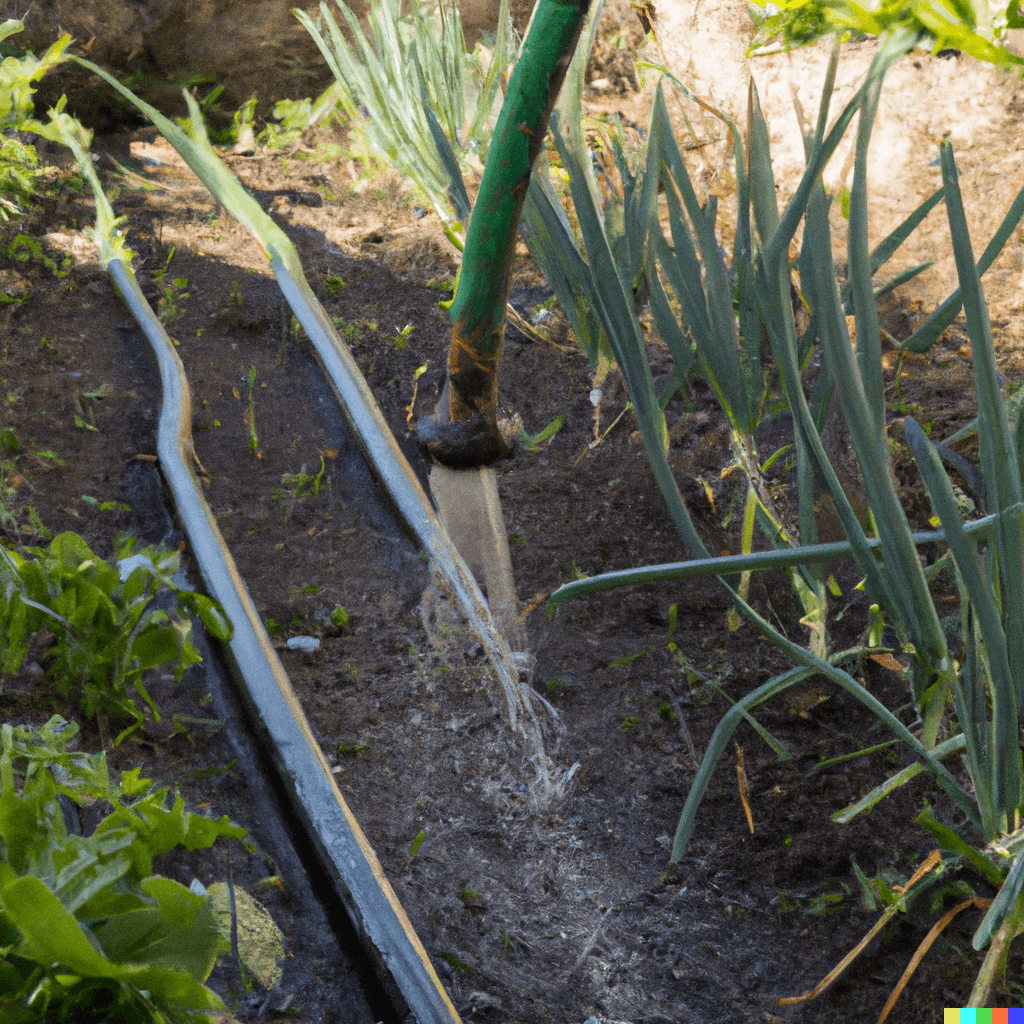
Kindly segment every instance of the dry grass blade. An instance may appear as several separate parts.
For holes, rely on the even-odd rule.
[[[828,989],[847,969],[901,907],[900,901],[887,907],[877,922],[854,948],[812,989],[800,996],[781,998],[777,1003],[781,1006],[789,1006],[811,1001]],[[901,889],[904,894],[927,874],[941,863],[941,855],[937,849],[920,865],[906,885]],[[898,990],[889,1002],[894,1002],[899,993]],[[909,972],[901,982],[905,985]]]
[[[930,947],[949,923],[962,911],[973,906],[984,909],[990,906],[991,901],[978,897],[972,897],[949,910],[931,929],[916,951],[907,968],[895,987],[878,1019],[877,1024],[884,1024],[892,1009],[909,980]]]
[[[898,910],[898,905],[894,904],[887,908],[881,917],[864,937],[858,945],[846,955],[840,963],[813,989],[798,997],[786,997],[779,999],[778,1006],[789,1006],[813,1000],[832,985],[845,971]]]
[[[893,885],[893,891],[900,895],[904,895],[910,891],[914,886],[941,862],[941,854],[939,850],[934,850],[917,869],[905,885]]]
[[[739,744],[736,745],[738,790],[751,835],[755,834],[755,829],[751,807],[748,796],[748,784],[745,772],[743,751]]]

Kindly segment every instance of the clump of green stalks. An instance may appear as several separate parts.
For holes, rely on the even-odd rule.
[[[1000,396],[989,323],[979,276],[1024,214],[1024,190],[1018,195],[980,264],[974,263],[949,139],[940,150],[944,186],[872,253],[867,244],[867,153],[885,71],[918,40],[907,27],[884,35],[864,84],[828,129],[829,105],[839,56],[833,53],[815,129],[806,136],[807,169],[790,203],[779,212],[765,124],[751,83],[747,156],[733,126],[739,208],[730,280],[715,239],[715,199],[700,206],[682,163],[659,92],[652,117],[644,179],[657,175],[666,190],[672,245],[653,216],[649,222],[658,275],[646,264],[654,323],[674,354],[692,341],[701,371],[710,380],[734,428],[734,446],[751,480],[752,503],[776,551],[712,560],[693,525],[668,465],[665,423],[634,309],[638,278],[628,276],[597,202],[587,160],[570,137],[579,120],[567,113],[568,132],[554,135],[567,170],[587,260],[581,282],[627,383],[646,451],[669,510],[694,561],[573,582],[555,592],[548,608],[576,595],[629,583],[716,573],[741,614],[798,664],[739,700],[717,727],[687,799],[674,839],[671,862],[682,859],[711,775],[733,732],[753,708],[810,675],[822,674],[864,703],[909,750],[917,762],[838,817],[846,821],[925,769],[967,818],[966,836],[991,843],[1020,824],[1022,770],[1018,723],[1024,710],[1024,513],[1021,472],[1024,426],[1011,432]],[[964,523],[938,449],[910,417],[905,432],[943,530],[940,534],[914,535],[899,501],[889,463],[874,273],[929,210],[944,197],[961,286],[913,341],[930,344],[963,305],[971,338],[979,408],[977,424],[987,516]],[[821,632],[804,648],[781,634],[753,609],[724,576],[775,564],[800,572],[811,598],[822,598],[821,559],[844,550],[855,559],[874,605],[875,636],[887,621],[909,661],[909,683],[921,730],[916,736],[854,678],[849,669],[864,649],[829,654]],[[797,528],[784,536],[759,493],[753,436],[768,383],[759,352],[766,338],[782,395],[793,414],[799,513]],[[820,172],[854,116],[859,114],[849,215],[848,282],[841,288],[835,276],[828,219],[829,201]],[[855,514],[822,445],[821,434],[833,391],[841,407],[873,514],[866,528]],[[1016,853],[1008,853],[994,872],[1002,887],[973,941],[980,950],[998,933],[1000,950],[1024,925],[1024,867]],[[927,584],[942,569],[952,573],[960,590],[965,654],[954,660]],[[823,477],[847,537],[844,545],[815,544],[814,474]],[[801,336],[796,328],[791,301],[790,243],[801,220],[804,228],[798,268],[812,323]],[[947,849],[968,857],[969,843],[925,813],[919,820]],[[943,538],[950,551],[931,567],[922,567],[916,544]],[[801,373],[815,345],[824,367],[808,396]],[[677,325],[658,289],[660,275],[669,283],[683,314]],[[966,786],[942,762],[954,753],[963,755],[971,782]],[[993,943],[979,985],[990,980],[998,951]],[[852,346],[845,315],[855,316],[857,345]]]
[[[353,40],[347,41],[325,1],[316,20],[297,8],[294,13],[318,45],[335,77],[336,98],[352,125],[359,125],[370,156],[384,161],[417,185],[442,220],[448,238],[461,250],[464,226],[470,216],[470,203],[463,184],[462,171],[481,174],[497,115],[499,89],[514,50],[506,0],[502,2],[494,50],[485,69],[485,53],[481,43],[468,55],[457,6],[411,0],[409,14],[403,14],[402,0],[378,0],[367,12],[370,39],[344,0],[335,1]]]

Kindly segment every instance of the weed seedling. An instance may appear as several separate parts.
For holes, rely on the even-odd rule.
[[[32,258],[39,261],[59,279],[65,278],[70,271],[72,256],[67,254],[59,267],[53,259],[44,252],[41,245],[37,240],[26,234],[18,234],[8,246],[8,256],[21,262],[25,262]],[[23,249],[28,251],[19,251]]]
[[[561,429],[565,422],[565,415],[560,415],[534,436],[530,436],[521,425],[519,431],[519,440],[523,447],[533,453],[541,452],[540,444],[549,440]]]
[[[91,496],[83,495],[81,501],[86,504],[101,511],[115,511],[132,512],[131,506],[122,502],[106,501],[102,502],[98,499]]]
[[[249,446],[251,450],[257,458],[261,458],[261,454],[258,449],[258,439],[255,422],[254,402],[253,393],[256,377],[256,367],[252,365],[248,374],[248,405],[247,424],[249,428]]]
[[[324,456],[320,456],[320,471],[315,475],[305,473],[305,466],[296,474],[282,474],[282,488],[273,491],[275,497],[282,498],[288,496],[295,498],[299,498],[309,494],[318,495],[322,487],[330,489],[330,478],[324,480],[325,466]]]
[[[327,291],[330,296],[335,296],[341,288],[346,287],[346,283],[340,276],[334,275],[326,275],[324,279],[324,284]]]
[[[355,758],[360,756],[368,749],[367,744],[357,743],[353,744],[339,744],[337,748],[338,755],[342,757]]]
[[[159,318],[162,323],[166,325],[171,323],[181,315],[183,311],[178,304],[189,298],[190,294],[185,290],[189,285],[186,277],[176,277],[169,286],[164,283],[171,262],[175,254],[176,248],[172,245],[163,268],[154,274],[154,278],[163,293],[158,301],[157,308]]]
[[[398,350],[404,350],[407,344],[408,337],[414,329],[413,325],[410,323],[403,328],[395,338],[396,343]]]
[[[405,870],[408,871],[412,861],[422,845],[425,838],[425,831],[421,830],[412,842],[409,848],[405,865]]]
[[[418,390],[418,385],[419,379],[426,371],[429,365],[429,361],[418,367],[413,375],[413,388],[411,401],[405,409],[407,414],[406,421],[410,426],[413,422],[414,411]]]
[[[455,954],[447,951],[442,951],[437,955],[455,970],[466,975],[471,975],[475,973],[475,969],[466,964]]]
[[[609,668],[617,667],[634,661],[643,657],[650,657],[650,652],[643,650],[633,655],[627,656],[613,661],[609,664]]]
[[[348,323],[341,316],[332,316],[332,320],[335,326],[349,344],[352,346],[358,345],[361,340],[361,329],[359,323],[355,322]]]
[[[340,605],[336,605],[331,614],[331,623],[336,627],[342,629],[347,629],[349,625],[349,617],[344,607]]]
[[[241,308],[244,303],[244,297],[240,289],[240,285],[236,279],[231,282],[231,288],[229,298],[230,305],[237,308]]]

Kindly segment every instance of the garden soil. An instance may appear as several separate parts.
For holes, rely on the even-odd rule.
[[[564,416],[550,440],[521,447],[497,472],[536,689],[551,702],[549,757],[568,782],[563,799],[546,801],[506,719],[502,697],[480,648],[366,474],[349,471],[353,448],[310,348],[283,303],[258,243],[225,216],[152,128],[95,140],[102,178],[126,226],[142,288],[163,313],[189,377],[204,490],[330,765],[464,1021],[500,1023],[874,1021],[926,933],[967,884],[991,897],[979,880],[958,875],[933,906],[923,901],[884,930],[840,981],[815,1001],[779,1006],[813,987],[874,924],[855,874],[904,881],[935,845],[913,820],[927,800],[941,819],[957,825],[950,805],[921,778],[847,826],[829,818],[902,764],[895,747],[820,768],[821,763],[887,740],[855,700],[813,683],[758,710],[756,719],[792,753],[783,761],[745,724],[715,773],[684,860],[669,871],[670,842],[698,762],[728,705],[789,665],[746,624],[732,629],[726,593],[710,580],[629,588],[568,603],[547,617],[543,601],[560,585],[579,576],[686,557],[652,477],[617,374],[599,383],[556,309],[537,319],[543,341],[507,331],[501,403],[531,437]],[[115,295],[82,231],[93,221],[89,196],[67,176],[26,220],[3,227],[0,288],[17,301],[0,307],[3,451],[26,543],[34,543],[29,506],[49,531],[77,530],[105,558],[122,530],[155,542],[179,541],[154,460],[159,381],[141,333]],[[413,424],[437,402],[451,326],[442,306],[458,266],[434,216],[393,176],[366,174],[335,127],[282,151],[224,157],[227,164],[294,240],[311,284],[351,348],[401,446],[426,480]],[[288,889],[287,847],[265,833],[260,806],[199,673],[150,681],[161,715],[110,752],[111,763],[178,786],[191,804],[250,827],[260,852],[215,850],[178,859],[163,869],[208,884],[229,877],[257,893],[285,933],[289,954],[275,992],[247,992],[238,971],[221,966],[213,980],[238,1020],[346,1021],[323,918],[308,894]],[[736,551],[743,487],[731,464],[728,431],[710,389],[695,380],[666,407],[673,469],[709,550]],[[955,324],[925,356],[885,355],[895,466],[916,526],[930,515],[908,456],[899,448],[901,416],[910,411],[944,438],[975,416],[967,335]],[[1021,86],[989,78],[968,100],[962,182],[981,248],[1021,180],[1006,169],[1021,151],[1004,133],[1019,120]],[[955,919],[911,978],[889,1020],[941,1021],[943,1007],[963,1005],[981,960],[970,946],[980,910]],[[934,256],[939,266],[883,303],[883,326],[898,341],[950,290],[939,210],[906,265]],[[926,118],[960,81],[979,81],[966,61],[913,54],[899,68],[898,125]],[[587,102],[642,125],[649,105],[614,39],[634,31],[624,20],[605,34]],[[1020,236],[992,271],[995,344],[1007,383],[1021,379]],[[76,717],[45,685],[45,651],[36,649],[22,678],[4,681],[0,718],[42,724],[54,708]],[[695,176],[728,205],[731,184],[722,141],[696,107],[687,109],[707,145],[687,151]],[[851,567],[835,565],[834,649],[858,643],[868,612]],[[750,587],[754,604],[796,640],[806,634],[785,576],[759,573]],[[875,695],[911,723],[906,680],[893,666],[866,661],[857,671]],[[915,144],[895,195],[923,197],[935,188],[934,151]],[[550,296],[525,254],[516,268],[513,300],[527,318]],[[81,721],[84,747],[108,746],[122,724],[102,717]],[[672,374],[667,349],[652,335],[647,343],[656,382]],[[996,1005],[1021,1005],[1019,951]],[[786,440],[786,424],[776,419],[759,439],[765,456]],[[319,651],[291,652],[284,642],[297,634],[320,637]],[[57,273],[19,239],[38,239]],[[330,622],[338,604],[349,616],[345,629]],[[791,484],[778,460],[778,494]]]

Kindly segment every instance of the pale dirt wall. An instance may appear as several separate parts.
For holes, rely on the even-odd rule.
[[[956,155],[976,256],[980,254],[1024,180],[1024,85],[1015,78],[965,56],[943,59],[919,52],[902,59],[887,75],[868,157],[872,245],[942,184],[936,157],[943,135],[949,131]],[[746,127],[747,85],[753,75],[769,127],[775,176],[781,200],[792,194],[804,169],[803,149],[790,91],[795,88],[808,119],[815,120],[832,41],[792,52],[748,59],[745,54],[754,30],[746,11],[746,0],[679,0],[658,6],[658,38],[671,68],[701,95],[714,98],[742,127]],[[936,208],[890,266],[896,271],[934,257],[939,265],[907,287],[908,294],[921,296],[927,307],[938,303],[957,285],[944,209]],[[984,281],[993,318],[1021,309],[1024,232],[1019,230]],[[874,56],[874,42],[844,45],[831,110],[833,118],[853,95]],[[827,184],[851,183],[854,122],[824,175]],[[729,158],[723,146],[704,154],[709,190],[728,192]],[[846,223],[834,215],[834,228],[841,239]],[[696,107],[692,113],[708,128],[714,127]]]

